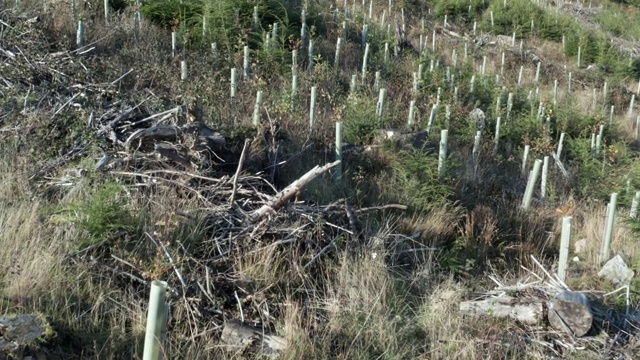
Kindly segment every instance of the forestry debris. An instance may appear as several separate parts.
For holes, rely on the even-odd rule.
[[[73,51],[48,52],[41,33],[32,29],[30,21],[11,18],[11,31],[34,32],[25,39],[7,36],[0,51],[0,91],[6,96],[28,90],[32,98],[23,100],[22,117],[49,118],[50,124],[36,124],[29,121],[18,124],[0,122],[0,141],[11,140],[21,144],[42,134],[40,151],[46,151],[52,145],[51,129],[59,129],[65,139],[73,127],[80,133],[55,160],[34,168],[30,178],[40,191],[50,194],[65,194],[90,176],[113,180],[129,193],[145,196],[162,193],[183,199],[199,210],[176,208],[153,226],[157,231],[141,233],[114,229],[108,238],[78,250],[67,257],[66,262],[91,269],[87,276],[114,279],[141,301],[147,300],[150,282],[159,278],[168,283],[173,316],[168,327],[188,328],[194,338],[203,332],[221,335],[228,342],[252,343],[257,334],[271,349],[268,355],[263,346],[243,346],[232,350],[244,353],[257,351],[270,356],[285,347],[287,342],[274,334],[278,320],[269,310],[270,300],[266,294],[277,289],[257,288],[255,278],[237,264],[238,259],[247,256],[259,262],[278,252],[283,261],[264,271],[287,275],[278,281],[304,280],[339,248],[363,237],[362,218],[380,210],[401,211],[407,207],[396,205],[356,209],[342,198],[329,204],[312,204],[298,198],[304,187],[319,176],[332,180],[330,172],[339,162],[320,163],[280,192],[273,182],[273,173],[291,154],[273,155],[270,142],[276,130],[269,124],[254,130],[253,139],[233,139],[207,123],[197,102],[170,105],[159,111],[157,105],[169,102],[149,91],[145,99],[134,104],[117,90],[120,81],[136,72],[130,70],[108,82],[94,81],[89,58],[92,48],[85,49],[85,56]],[[154,248],[158,259],[152,259],[157,269],[153,274],[143,270],[141,263],[150,259],[135,258],[135,248]],[[244,170],[251,157],[270,159],[265,166]],[[251,154],[240,153],[238,144],[243,141],[252,147]],[[1,340],[2,349],[11,345],[11,351],[19,351],[20,346],[8,344]],[[155,219],[159,214],[140,214]],[[7,116],[1,108],[0,121]]]
[[[533,262],[539,267],[538,271],[524,270],[531,275],[513,285],[504,284],[494,276],[489,277],[497,286],[492,290],[477,295],[475,299],[463,301],[459,304],[459,311],[472,316],[487,316],[501,318],[510,318],[518,321],[531,335],[544,331],[546,340],[543,345],[551,351],[558,346],[571,352],[582,349],[589,349],[595,344],[604,345],[610,353],[611,358],[619,358],[624,355],[627,347],[634,347],[635,338],[640,325],[640,312],[636,309],[631,309],[629,302],[629,286],[627,285],[611,293],[592,291],[573,291],[562,281],[548,272],[533,256]],[[605,298],[619,295],[620,290],[626,290],[626,308],[622,310],[605,305]]]

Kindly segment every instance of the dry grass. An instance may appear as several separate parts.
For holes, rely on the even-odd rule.
[[[592,264],[596,264],[600,262],[600,255],[606,218],[606,204],[600,203],[583,204],[577,211],[578,215],[573,218],[577,220],[572,226],[573,237],[574,241],[586,239],[586,246],[584,252],[577,255],[581,260]],[[627,224],[628,216],[628,208],[621,208],[616,211],[616,217],[611,242],[611,257],[620,254],[626,259],[634,261],[640,258],[640,247],[637,246],[634,238],[635,236]]]

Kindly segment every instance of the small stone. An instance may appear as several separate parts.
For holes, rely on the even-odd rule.
[[[580,260],[581,259],[577,256],[576,256],[572,258],[572,261],[575,262],[579,262]]]
[[[600,271],[598,275],[605,278],[609,280],[613,283],[618,286],[628,285],[631,281],[634,276],[634,271],[629,268],[619,254],[606,263]]]
[[[584,239],[577,240],[574,245],[574,251],[576,254],[580,254],[581,253],[586,249],[587,245],[587,240],[586,238],[582,238]]]

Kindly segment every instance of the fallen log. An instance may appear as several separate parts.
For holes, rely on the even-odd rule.
[[[273,357],[277,357],[281,352],[285,350],[288,344],[287,340],[281,336],[265,334],[263,330],[243,323],[237,320],[231,320],[226,323],[223,329],[221,337],[222,342],[226,344],[227,350],[238,353],[243,353],[246,351],[254,352],[262,356]]]
[[[590,305],[586,296],[582,293],[568,291],[564,291],[550,300],[548,306],[548,318],[551,325],[556,329],[578,337],[584,336],[591,328],[593,320],[593,316]]]
[[[327,164],[321,167],[317,166],[312,169],[274,196],[271,201],[253,212],[249,217],[249,222],[253,223],[260,220],[269,213],[276,211],[285,204],[298,193],[308,183],[321,174],[336,166],[341,161],[337,160],[332,163]]]
[[[518,299],[507,296],[491,298],[475,301],[462,301],[459,306],[459,311],[476,315],[486,315],[494,317],[509,318],[517,320],[524,323],[535,324],[543,318],[543,310],[542,303],[536,300]]]

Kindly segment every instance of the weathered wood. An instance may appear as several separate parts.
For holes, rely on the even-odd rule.
[[[255,222],[261,219],[270,212],[276,211],[297,194],[298,194],[303,187],[318,176],[339,164],[341,161],[335,161],[321,167],[317,166],[312,169],[274,196],[272,200],[255,211],[249,216],[249,222]]]
[[[285,350],[288,345],[287,340],[281,336],[266,334],[261,329],[245,324],[237,320],[231,320],[226,323],[223,329],[221,337],[222,342],[226,344],[227,350],[239,353],[247,351],[256,352],[263,356],[272,357],[277,357],[281,352]]]
[[[558,330],[563,331],[578,337],[585,335],[592,326],[593,316],[588,300],[583,293],[566,291],[559,294],[549,301],[548,308],[548,318],[551,326]]]
[[[149,128],[145,128],[137,130],[130,135],[125,142],[125,146],[128,150],[134,141],[139,140],[141,144],[143,140],[156,140],[175,141],[182,132],[180,128],[175,126],[156,126]]]
[[[195,170],[194,164],[192,164],[190,160],[176,152],[176,147],[169,143],[160,143],[155,145],[155,151],[159,154],[164,157],[172,160],[177,163],[178,163],[188,170],[193,171]]]
[[[494,317],[509,318],[517,320],[524,323],[535,324],[543,318],[543,310],[542,303],[536,300],[528,299],[517,299],[507,296],[474,301],[462,301],[459,306],[459,311],[476,315],[486,315]]]

